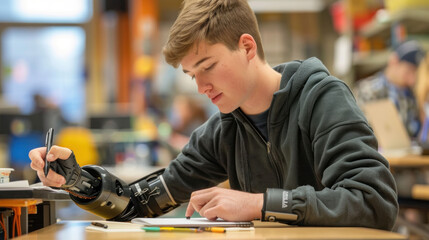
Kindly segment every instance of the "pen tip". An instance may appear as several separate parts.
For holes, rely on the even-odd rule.
[[[186,219],[188,220],[192,217],[189,216],[187,216]]]

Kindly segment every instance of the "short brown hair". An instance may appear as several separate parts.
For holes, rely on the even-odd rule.
[[[242,34],[246,33],[251,35],[256,42],[258,50],[258,55],[261,60],[265,60],[259,31],[256,17],[246,0],[184,0],[182,9],[178,17],[170,30],[169,38],[163,50],[166,62],[177,68],[182,59],[194,45],[201,41],[206,41],[210,44],[223,43],[229,50],[236,50],[238,47],[238,42]]]

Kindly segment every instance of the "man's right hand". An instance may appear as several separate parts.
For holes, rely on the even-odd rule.
[[[45,178],[44,171],[44,165],[45,165],[44,161],[46,154],[46,147],[42,147],[31,150],[29,154],[31,161],[31,168],[37,171],[37,174],[42,183],[46,186],[59,187],[66,183],[65,178],[51,169],[50,168],[48,174]],[[47,161],[52,162],[58,160],[59,161],[68,159],[72,153],[70,149],[62,147],[56,146],[54,144],[48,153],[47,157]]]

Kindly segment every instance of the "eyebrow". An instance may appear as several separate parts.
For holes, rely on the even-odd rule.
[[[212,57],[205,57],[199,60],[199,61],[194,64],[193,68],[197,67],[202,63],[207,60],[211,58]],[[183,71],[185,74],[189,72],[188,70],[183,69]]]

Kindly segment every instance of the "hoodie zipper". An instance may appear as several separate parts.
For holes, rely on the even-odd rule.
[[[267,137],[268,141],[266,143],[268,156],[275,168],[275,171],[277,176],[278,186],[281,187],[282,187],[282,180],[281,176],[279,163],[278,159],[275,158],[274,154],[272,154],[272,145],[270,141],[269,142],[270,132],[270,117],[271,109],[270,107],[267,119]],[[262,140],[264,140],[261,135]],[[256,132],[256,129],[255,130]]]
[[[280,168],[278,165],[274,155],[273,156],[271,147],[272,148],[270,140],[266,141],[259,132],[247,118],[244,113],[240,110],[239,112],[248,124],[250,125],[254,132],[256,132],[256,133],[265,145],[266,145],[267,149],[268,158],[270,162],[274,168],[279,186],[282,186],[282,182],[280,177],[280,173],[279,172]],[[269,138],[269,125],[270,111],[272,110],[269,110],[267,122],[268,136],[268,140]],[[246,179],[249,181],[250,181],[250,179]]]

